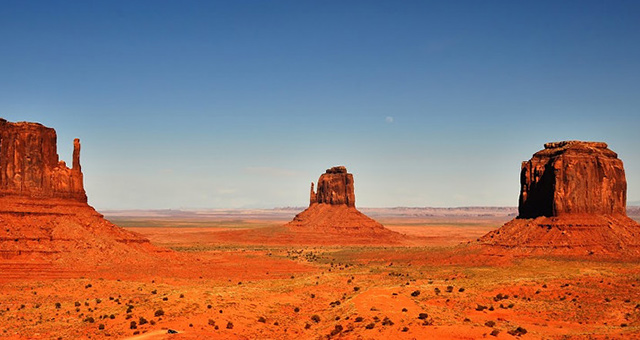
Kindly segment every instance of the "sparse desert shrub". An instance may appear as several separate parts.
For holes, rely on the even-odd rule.
[[[406,312],[409,310],[407,308],[403,308],[402,311],[402,312]]]
[[[361,322],[363,321],[363,317],[358,316],[359,317],[357,317],[353,320],[356,322]]]
[[[87,289],[92,287],[92,283],[91,285],[90,283],[86,285],[85,288],[86,289]]]
[[[98,329],[100,330],[104,330],[105,329],[105,325],[103,324],[99,324]]]
[[[357,286],[352,289],[357,292],[358,291],[360,290],[360,287],[357,287]]]
[[[58,309],[62,308],[61,307],[61,303],[60,302],[56,302],[55,304],[55,308]]]
[[[420,295],[421,292],[418,290],[416,290],[412,292],[411,295],[412,297],[416,297]]]
[[[527,330],[521,327],[517,327],[516,329],[508,331],[508,334],[515,336],[521,336],[527,333]]]
[[[96,298],[96,303],[99,304],[103,301],[99,298]]]
[[[300,311],[300,308],[299,307],[295,307],[294,309],[294,313],[295,311],[296,313]]]
[[[155,294],[153,295],[157,294],[157,289],[156,291],[155,289],[151,291],[151,294]]]
[[[233,329],[234,326],[232,322],[229,321],[226,326],[227,329]]]
[[[316,314],[315,314],[311,316],[311,320],[315,322],[315,323],[319,323],[320,321],[320,317]]]
[[[215,326],[215,321],[213,319],[209,319],[208,321],[208,325],[213,326]]]
[[[154,314],[155,317],[159,317],[164,315],[164,311],[161,309],[157,310],[156,310]]]
[[[454,287],[452,286],[447,286],[446,291],[450,293],[453,292]]]
[[[489,334],[495,337],[497,337],[500,332],[499,330],[495,329]]]
[[[401,331],[404,332],[408,332],[409,330],[409,328],[405,326],[406,327],[403,327]]]
[[[487,321],[486,323],[485,321],[485,326],[490,327],[494,327],[496,323],[493,321]]]
[[[179,298],[184,298],[185,297],[184,294],[180,294]]]
[[[418,317],[418,319],[423,320],[424,320],[428,318],[428,314],[426,313],[419,313]]]
[[[465,288],[459,288],[459,290],[458,291],[462,293],[463,292],[465,291]]]
[[[375,325],[374,323],[370,323],[366,325],[365,328],[368,329],[372,329],[376,326]]]
[[[137,329],[137,325],[136,321],[131,321],[130,324],[130,329]]]
[[[90,323],[94,323],[95,321],[96,320],[92,317],[90,316],[84,319],[86,320],[83,321]]]
[[[266,323],[266,319],[263,317],[259,317],[257,321],[262,323]]]
[[[436,287],[434,290],[435,294],[438,295],[442,292],[441,291],[440,289]]]
[[[305,329],[310,329],[311,325],[312,324],[306,323],[305,325]]]
[[[210,305],[207,305],[207,309],[212,309],[212,305],[208,304]]]
[[[113,314],[112,314],[108,317],[111,319],[115,319],[115,315]]]
[[[394,322],[387,317],[385,317],[382,322],[382,325],[385,326],[390,326],[394,325]]]
[[[81,305],[81,303],[77,301],[74,303],[75,307],[80,307]]]
[[[138,324],[140,325],[144,325],[144,324],[148,323],[148,319],[147,321],[144,317],[140,317],[139,320]]]
[[[343,330],[343,326],[339,325],[336,325],[332,331],[331,330],[330,336],[334,336],[338,334]]]
[[[486,309],[487,309],[487,307],[483,305],[478,304],[476,308],[476,311],[482,311]]]

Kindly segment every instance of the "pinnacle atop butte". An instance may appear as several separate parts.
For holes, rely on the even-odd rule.
[[[626,181],[622,160],[602,142],[565,141],[545,144],[544,149],[535,153],[530,160],[522,163],[521,176],[521,187],[519,201],[519,216],[499,229],[491,232],[481,238],[479,242],[495,252],[514,250],[521,253],[571,255],[595,255],[615,256],[624,254],[640,256],[640,226],[626,215]]]
[[[80,164],[80,143],[77,138],[74,142],[72,168],[68,168],[65,162],[58,160],[56,131],[37,123],[20,122],[12,123],[0,118],[0,208],[0,261],[6,260],[17,261],[30,260],[57,261],[76,265],[106,263],[136,257],[136,254],[145,254],[155,252],[156,248],[140,235],[120,228],[107,221],[88,204],[83,184],[83,176]]]
[[[307,209],[295,216],[295,218],[284,226],[294,233],[309,233],[309,239],[316,239],[320,237],[325,239],[325,243],[339,244],[344,243],[358,243],[373,244],[378,242],[383,243],[395,243],[400,239],[401,235],[386,228],[381,224],[363,214],[355,208],[354,182],[353,177],[344,166],[337,166],[329,169],[318,178],[317,192],[315,192],[313,183],[311,184],[310,205]]]

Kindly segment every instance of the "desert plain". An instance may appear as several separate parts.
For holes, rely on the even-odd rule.
[[[327,245],[312,239],[296,244],[265,243],[258,235],[278,231],[300,208],[255,210],[157,211],[105,211],[105,217],[121,227],[142,234],[154,245],[169,250],[147,261],[128,261],[91,268],[56,263],[3,261],[0,266],[0,337],[8,339],[106,339],[456,339],[631,339],[640,337],[640,266],[635,260],[581,257],[492,256],[482,254],[469,245],[488,232],[496,229],[517,214],[516,208],[423,208],[361,209],[388,228],[407,235],[402,244]],[[640,220],[640,208],[629,207],[628,216]]]

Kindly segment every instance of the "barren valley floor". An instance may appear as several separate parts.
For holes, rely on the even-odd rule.
[[[164,265],[156,263],[133,263],[129,266],[85,271],[49,266],[45,263],[5,262],[0,267],[0,337],[11,339],[135,338],[140,339],[447,339],[628,339],[640,337],[640,264],[633,262],[551,258],[514,258],[480,256],[464,245],[506,222],[511,216],[377,216],[378,220],[391,229],[413,236],[413,246],[350,246],[264,245],[217,239],[217,233],[266,227],[278,228],[292,216],[266,216],[257,214],[243,217],[229,216],[224,218],[107,216],[115,223],[147,236],[154,244],[175,250],[181,261]],[[178,334],[166,334],[170,328]]]

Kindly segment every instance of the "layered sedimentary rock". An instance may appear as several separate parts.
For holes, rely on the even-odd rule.
[[[80,164],[80,143],[77,138],[74,142],[72,168],[68,168],[65,163],[58,159],[55,130],[36,123],[19,122],[12,123],[0,118],[0,260],[24,259],[37,260],[62,260],[77,264],[90,262],[94,264],[121,260],[126,256],[131,257],[135,254],[155,252],[156,248],[150,245],[149,241],[138,234],[127,231],[112,224],[87,204],[87,198],[83,185],[83,176]]]
[[[640,226],[626,215],[626,182],[623,164],[615,152],[609,150],[607,144],[599,142],[566,141],[545,144],[545,149],[535,153],[530,160],[522,163],[519,205],[519,216],[499,229],[481,237],[480,242],[494,251],[512,250],[524,253],[583,255],[597,254],[614,256],[619,254],[640,255]]]

